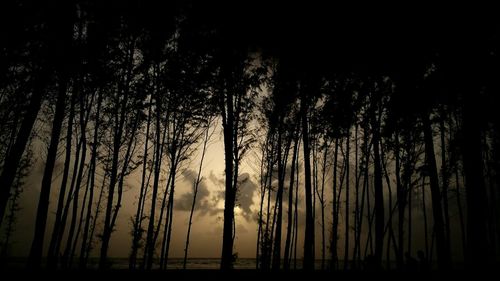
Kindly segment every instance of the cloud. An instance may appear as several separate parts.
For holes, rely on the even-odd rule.
[[[241,209],[243,217],[248,221],[252,219],[252,212],[251,207],[253,204],[253,197],[254,193],[257,189],[257,185],[251,179],[249,173],[244,173],[239,176],[238,181],[239,184],[237,194],[237,205]]]
[[[224,177],[218,177],[211,171],[208,177],[208,181],[204,180],[199,184],[196,201],[195,212],[201,215],[217,216],[223,214],[223,203],[225,199],[224,184],[225,181]],[[238,184],[239,183],[236,201],[236,206],[240,209],[241,213],[240,214],[248,221],[252,220],[253,212],[251,208],[253,204],[253,196],[257,189],[257,184],[254,183],[248,173],[244,173],[239,176]],[[179,211],[190,211],[194,194],[193,184],[196,180],[197,174],[194,170],[187,169],[182,174],[186,183],[188,183],[191,189],[190,192],[184,193],[176,198],[175,209]],[[209,183],[216,187],[209,190],[207,185]]]
[[[197,173],[193,170],[188,169],[182,172],[184,179],[189,185],[192,191],[182,194],[177,198],[174,206],[176,210],[183,211],[191,211],[192,203],[194,195],[194,183],[197,178]],[[197,191],[195,210],[197,212],[201,212],[201,214],[211,213],[213,208],[213,207],[210,201],[210,191],[209,191],[205,180],[202,180],[198,186],[198,193]]]

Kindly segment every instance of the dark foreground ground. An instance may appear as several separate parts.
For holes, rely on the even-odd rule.
[[[280,271],[276,272],[264,272],[253,270],[236,270],[229,272],[222,272],[218,270],[183,270],[151,271],[147,272],[139,271],[119,270],[99,271],[95,270],[83,271],[74,270],[70,271],[32,271],[16,269],[2,269],[0,272],[0,280],[47,280],[51,281],[60,280],[76,281],[77,280],[87,280],[91,281],[102,280],[116,281],[127,280],[200,280],[206,281],[213,280],[252,280],[256,281],[273,280],[304,280],[308,281],[319,280],[397,280],[405,281],[408,280],[420,280],[424,281],[435,280],[470,280],[474,281],[485,280],[499,280],[500,274],[500,270],[496,269],[491,269],[491,271],[473,272],[469,272],[457,270],[445,273],[433,272],[422,273],[416,272],[412,273],[408,272],[370,272],[362,271],[338,272],[318,271],[310,272],[300,271],[284,272]]]

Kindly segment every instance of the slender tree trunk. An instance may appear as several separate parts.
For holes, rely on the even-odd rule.
[[[271,254],[270,250],[272,246],[272,239],[270,238],[272,230],[270,230],[270,220],[271,212],[270,214],[271,202],[272,187],[274,164],[274,143],[272,143],[271,148],[271,153],[269,157],[269,161],[267,169],[268,169],[268,181],[267,185],[268,189],[267,198],[266,217],[266,221],[264,234],[263,241],[263,248],[262,269],[266,270],[270,269],[270,264]]]
[[[110,183],[109,183],[107,200],[105,212],[105,217],[100,255],[99,268],[104,269],[108,267],[108,262],[107,258],[108,254],[110,238],[113,230],[111,224],[112,215],[113,211],[113,207],[115,192],[116,185],[118,180],[118,172],[119,152],[122,145],[122,134],[124,122],[125,108],[122,109],[121,117],[117,116],[115,121],[116,125],[114,129],[115,130],[115,134],[113,142],[112,159],[111,169],[109,179],[110,177]],[[124,108],[127,101],[125,97]]]
[[[92,217],[92,211],[94,198],[95,180],[96,168],[97,164],[99,141],[99,130],[100,124],[102,100],[103,96],[101,91],[99,91],[98,96],[97,107],[95,117],[93,141],[92,145],[89,175],[89,196],[86,216],[85,217],[85,222],[83,230],[82,245],[81,243],[79,267],[83,269],[87,266],[85,255],[86,249],[89,245],[89,238],[90,225]]]
[[[395,162],[396,189],[397,202],[398,208],[398,245],[398,250],[396,256],[397,266],[400,270],[404,268],[404,222],[405,218],[406,196],[406,192],[401,182],[401,175],[400,152],[399,136],[399,132],[396,128],[395,137],[395,146],[394,150]]]
[[[360,263],[361,261],[361,236],[363,227],[365,203],[365,197],[367,202],[368,210],[368,218],[370,218],[369,202],[369,198],[367,190],[368,190],[369,178],[369,165],[371,146],[369,142],[366,125],[363,129],[364,133],[363,134],[363,148],[362,153],[363,151],[364,162],[362,162],[362,167],[363,171],[360,171],[360,177],[363,172],[363,186],[362,190],[360,207],[358,220],[356,244],[358,244],[358,257]],[[371,224],[369,224],[370,230],[371,228]],[[365,253],[367,249],[365,246]]]
[[[333,217],[332,228],[332,236],[331,247],[330,245],[332,255],[331,260],[331,269],[338,269],[338,253],[337,249],[338,237],[338,217],[339,219],[338,207],[339,203],[337,199],[337,172],[338,152],[339,142],[337,137],[335,140],[334,154],[333,165],[333,209],[332,207],[333,212],[332,217]]]
[[[345,233],[344,258],[344,270],[347,270],[349,266],[349,224],[350,212],[349,208],[350,194],[350,163],[349,159],[350,153],[350,128],[348,128],[346,139],[346,147],[345,168],[346,174],[345,197],[346,201],[345,206],[345,224],[344,228]]]
[[[148,155],[149,135],[151,123],[152,106],[150,103],[148,111],[148,116],[146,128],[144,147],[143,162],[142,168],[141,183],[140,191],[137,205],[137,209],[136,214],[134,219],[132,244],[132,248],[129,263],[129,269],[135,269],[137,262],[137,256],[141,241],[143,233],[142,226],[143,217],[141,213],[142,208],[145,204],[146,188],[146,175]]]
[[[52,183],[52,176],[57,156],[57,150],[61,133],[63,120],[64,120],[66,103],[66,82],[62,78],[59,84],[59,90],[52,127],[52,131],[50,145],[49,144],[47,155],[38,204],[35,226],[35,231],[33,241],[31,247],[28,265],[31,268],[39,268],[41,262],[46,225],[49,205],[49,200]]]
[[[467,247],[466,232],[466,227],[464,218],[463,211],[461,196],[461,195],[459,173],[458,167],[455,172],[456,190],[457,206],[459,217],[460,229],[461,231],[462,249],[464,255],[466,252]]]
[[[161,249],[162,249],[160,257],[160,269],[164,270],[167,269],[168,260],[169,256],[170,244],[171,235],[173,219],[173,210],[175,186],[176,175],[178,164],[178,160],[177,160],[180,155],[173,152],[173,159],[171,165],[171,185],[167,205],[167,212],[165,218],[165,225],[163,238],[162,245]],[[154,241],[156,241],[157,234],[156,233]],[[162,216],[160,214],[160,221],[162,220]],[[163,209],[161,213],[163,215]]]
[[[31,96],[29,104],[26,109],[25,114],[15,141],[4,161],[3,169],[0,175],[0,226],[2,226],[2,222],[4,217],[11,191],[12,185],[15,179],[16,173],[23,154],[29,141],[32,129],[38,115],[42,103],[42,99],[44,95],[45,83],[48,79],[46,71],[41,71],[36,79],[35,77],[33,92]]]
[[[87,155],[87,145],[86,130],[93,101],[94,101],[95,93],[91,95],[90,101],[87,112],[84,111],[85,106],[84,102],[83,95],[81,96],[80,103],[81,110],[80,119],[81,136],[80,140],[82,148],[82,154],[79,171],[77,182],[76,184],[79,190],[82,183],[84,173],[85,163]],[[73,258],[75,254],[77,244],[78,244],[84,217],[85,205],[87,198],[89,190],[88,181],[85,190],[79,217],[79,221],[78,225],[76,229],[76,235],[71,244],[67,245],[69,246],[67,257],[70,268],[72,266]],[[88,174],[91,168],[87,168],[87,172]]]
[[[440,120],[440,131],[441,153],[441,167],[442,189],[443,203],[444,215],[444,219],[445,247],[448,252],[447,255],[449,258],[449,265],[451,266],[452,262],[451,257],[451,231],[449,209],[449,202],[448,195],[450,172],[448,166],[448,160],[446,154],[447,154],[446,147],[446,136],[445,118],[447,118],[443,105],[441,109]]]
[[[209,141],[211,134],[209,133],[211,121],[208,121],[203,142],[203,147],[202,149],[200,163],[197,176],[193,186],[193,201],[191,207],[189,219],[188,223],[188,227],[184,252],[183,269],[186,269],[187,260],[189,248],[190,235],[191,231],[192,223],[193,216],[196,204],[196,200],[199,186],[203,179],[201,175],[206,151],[207,145]]]
[[[260,172],[261,176],[260,183],[261,187],[260,188],[261,193],[260,198],[260,202],[258,218],[258,230],[256,250],[256,269],[259,269],[261,264],[261,255],[263,255],[263,251],[259,248],[264,244],[260,242],[262,241],[264,236],[263,233],[263,211],[264,203],[266,192],[266,188],[268,173],[265,171],[267,159],[266,156],[266,152],[268,145],[268,141],[267,139],[264,146],[262,149],[262,154]]]
[[[425,182],[426,176],[422,176],[422,207],[423,213],[424,227],[424,231],[425,251],[425,255],[427,259],[429,256],[429,248],[428,229],[427,216],[426,197],[425,189],[426,181]],[[408,253],[411,253],[411,249],[410,252]]]
[[[307,115],[308,111],[305,89],[302,89],[301,107],[302,129],[303,144],[304,166],[305,188],[306,217],[304,243],[304,252],[303,267],[305,271],[314,270],[314,242],[314,222],[312,200],[311,170],[310,155],[309,135]]]
[[[411,253],[412,247],[412,218],[413,220],[412,211],[412,198],[413,198],[412,194],[413,188],[411,182],[408,186],[408,229],[407,252]]]
[[[386,270],[391,270],[391,243],[392,241],[393,248],[396,256],[398,252],[397,245],[394,233],[393,224],[393,214],[396,208],[393,208],[392,197],[392,188],[386,161],[387,160],[386,155],[384,148],[387,146],[381,145],[381,157],[382,161],[381,161],[384,173],[384,176],[386,181],[388,194],[387,193],[389,215],[386,229],[384,232],[386,233],[388,228],[389,234],[386,250]]]
[[[431,191],[431,197],[433,210],[434,228],[436,236],[438,266],[440,270],[445,270],[450,268],[450,254],[447,245],[448,243],[445,238],[445,232],[442,214],[441,197],[439,185],[439,181],[437,168],[434,151],[434,145],[431,125],[429,119],[429,117],[426,113],[422,118],[423,124],[425,148],[427,164],[429,171],[429,175]]]
[[[325,196],[324,192],[327,169],[328,144],[325,141],[324,147],[322,163],[322,170],[321,189],[321,193],[317,195],[320,199],[321,207],[321,231],[322,245],[322,249],[321,270],[325,270],[326,255],[325,224],[325,201],[324,196]]]
[[[51,238],[48,251],[47,260],[48,264],[47,267],[53,269],[57,267],[59,256],[59,251],[63,233],[65,228],[66,218],[64,210],[65,208],[64,203],[65,199],[70,166],[71,159],[73,127],[74,111],[76,100],[76,94],[72,94],[68,119],[66,138],[65,156],[65,160],[57,205],[56,215]],[[68,198],[71,197],[71,192],[68,192]]]
[[[95,234],[98,219],[101,212],[101,208],[102,200],[104,196],[105,192],[105,186],[107,186],[107,180],[106,182],[107,177],[104,177],[102,182],[101,187],[96,205],[94,218],[90,229],[89,240],[89,241],[85,250],[85,262],[87,262],[90,255],[90,253],[93,248],[94,232]],[[104,168],[104,170],[106,170],[110,167],[106,164]]]
[[[359,218],[360,214],[359,209],[359,185],[361,173],[359,168],[358,149],[359,151],[358,142],[358,125],[356,121],[355,126],[355,134],[354,138],[355,156],[355,169],[354,173],[355,177],[355,199],[354,222],[354,241],[353,256],[352,258],[353,262],[353,266],[357,269],[360,265],[360,246],[359,241],[357,238],[360,232],[359,227]]]
[[[83,93],[80,97],[80,139],[78,143],[77,154],[79,153],[81,148],[81,154],[80,158],[76,157],[75,164],[74,175],[76,170],[76,163],[79,162],[78,167],[78,171],[76,175],[76,181],[74,176],[72,182],[73,198],[73,206],[70,227],[68,235],[65,249],[63,255],[63,267],[69,267],[71,258],[70,256],[72,251],[73,239],[75,233],[78,216],[79,195],[81,186],[87,153],[86,134],[85,130],[86,126],[84,106],[83,97]],[[77,237],[78,235],[78,231],[76,231]],[[84,208],[84,205],[81,206]]]
[[[481,126],[482,122],[478,116],[480,109],[479,101],[473,94],[473,89],[465,89],[470,91],[464,94],[463,119],[462,151],[463,159],[463,166],[465,178],[466,197],[467,207],[467,249],[465,258],[467,265],[470,269],[478,270],[486,267],[492,262],[491,252],[488,234],[486,203],[487,203],[486,191],[483,174],[483,161],[481,147]]]
[[[160,178],[161,162],[163,151],[164,142],[162,137],[162,132],[160,122],[161,110],[160,108],[161,102],[159,98],[157,98],[156,103],[157,110],[156,115],[156,142],[155,151],[156,158],[154,162],[154,174],[152,190],[152,195],[150,211],[148,227],[146,238],[145,256],[146,262],[146,269],[151,270],[153,262],[155,248],[155,244],[153,240],[155,227],[156,202],[157,202],[158,187]]]
[[[378,264],[380,264],[382,257],[384,238],[384,229],[385,223],[384,212],[384,201],[383,190],[382,177],[380,153],[379,151],[380,143],[379,126],[379,120],[374,120],[375,123],[373,135],[374,159],[374,179],[375,201],[375,257]]]
[[[299,180],[300,176],[299,165],[298,156],[297,154],[296,169],[296,180],[295,191],[294,212],[294,226],[293,237],[294,235],[293,244],[293,250],[294,248],[293,255],[294,264],[293,269],[296,270],[297,268],[297,258],[298,236],[298,207],[299,189],[299,185],[300,181]],[[298,139],[297,140],[297,151],[300,151],[300,143]]]
[[[221,270],[227,271],[232,269],[233,265],[233,227],[235,200],[235,188],[233,185],[233,180],[236,175],[233,175],[234,163],[234,148],[233,147],[234,139],[238,137],[235,135],[237,131],[234,126],[234,121],[233,98],[232,93],[227,93],[225,99],[225,105],[223,105],[223,132],[225,155],[225,193],[224,212],[223,235],[222,247],[221,266]]]
[[[281,251],[282,229],[283,203],[283,196],[285,180],[286,172],[286,165],[288,161],[288,155],[290,147],[290,141],[286,142],[284,151],[283,152],[281,141],[282,138],[281,127],[278,136],[279,140],[278,141],[278,189],[276,197],[276,205],[278,210],[277,217],[277,221],[275,235],[273,257],[273,261],[272,268],[275,270],[279,270],[281,263]]]
[[[284,270],[289,270],[290,268],[291,246],[292,240],[291,233],[292,235],[293,215],[293,186],[295,174],[295,167],[297,159],[298,145],[298,140],[294,138],[293,153],[292,158],[290,176],[290,182],[288,192],[288,204],[287,223],[286,238],[285,242],[284,263]]]

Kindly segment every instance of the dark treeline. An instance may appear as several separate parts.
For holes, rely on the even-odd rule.
[[[420,246],[419,259],[442,271],[463,266],[472,269],[488,267],[499,261],[500,245],[500,126],[497,115],[500,68],[500,29],[485,13],[479,20],[429,11],[423,16],[413,16],[409,13],[294,4],[283,6],[253,0],[237,4],[203,1],[77,1],[15,1],[1,2],[0,74],[0,256],[8,260],[24,185],[37,158],[44,163],[31,246],[27,265],[31,268],[88,268],[90,257],[99,256],[99,269],[111,267],[108,252],[122,204],[127,177],[133,173],[139,177],[131,226],[129,269],[167,269],[172,238],[176,183],[190,161],[198,156],[192,188],[193,197],[184,252],[184,268],[189,254],[189,238],[204,166],[203,159],[216,126],[220,124],[224,150],[225,178],[221,270],[230,270],[237,255],[234,245],[236,227],[235,214],[240,187],[248,178],[242,176],[242,160],[252,158],[260,187],[256,225],[256,265],[259,270],[324,269],[407,269]]]

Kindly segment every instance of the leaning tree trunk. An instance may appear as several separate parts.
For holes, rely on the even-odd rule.
[[[31,247],[29,259],[28,263],[30,268],[38,268],[41,262],[46,225],[47,219],[53,172],[57,156],[57,150],[61,133],[65,113],[66,101],[66,81],[60,81],[58,94],[52,128],[51,140],[49,145],[40,194],[38,204],[34,237]]]
[[[0,225],[1,227],[8,201],[10,197],[11,189],[23,154],[30,137],[32,129],[38,115],[42,103],[42,99],[44,95],[45,83],[48,78],[46,72],[47,71],[41,71],[35,79],[33,92],[31,96],[29,104],[25,112],[23,120],[15,141],[4,161],[3,170],[0,176]]]
[[[59,253],[62,237],[66,223],[65,216],[63,216],[64,210],[64,203],[65,199],[70,166],[73,129],[74,109],[76,101],[76,94],[73,94],[71,99],[68,119],[66,136],[65,155],[65,160],[59,193],[56,214],[47,256],[47,267],[52,269],[57,267],[59,257]]]

